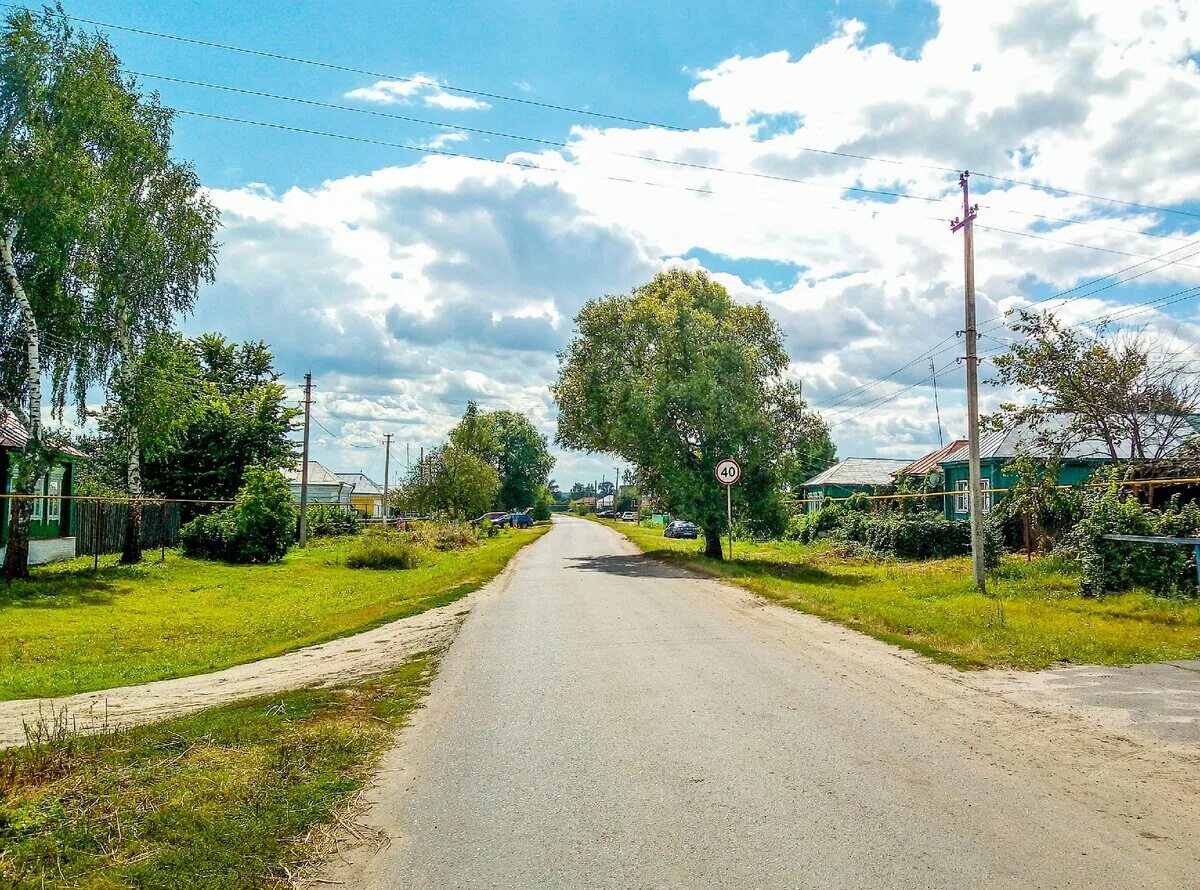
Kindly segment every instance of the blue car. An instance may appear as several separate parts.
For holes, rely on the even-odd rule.
[[[505,518],[512,527],[519,528],[529,528],[533,526],[533,520],[528,514],[522,513],[514,513]]]

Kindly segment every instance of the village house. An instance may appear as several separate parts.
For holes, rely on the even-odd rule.
[[[381,487],[362,472],[340,472],[335,474],[341,481],[351,486],[349,501],[351,507],[364,517],[370,519],[381,519],[384,515],[384,493]]]
[[[76,462],[85,456],[72,446],[66,446],[55,457],[48,472],[38,479],[30,529],[29,563],[35,565],[73,558],[76,554],[74,501],[69,500],[74,491]],[[0,489],[6,494],[12,494],[16,466],[11,456],[25,447],[28,436],[26,430],[12,413],[0,410]],[[5,498],[0,503],[0,562],[4,557],[10,519],[11,499]]]
[[[340,478],[318,461],[310,460],[308,464],[307,495],[307,504],[329,504],[342,507],[347,510],[351,509],[351,496],[354,486]],[[288,482],[296,503],[300,504],[302,481],[300,465],[284,470],[283,475]]]
[[[814,512],[820,509],[826,498],[844,498],[860,492],[872,495],[877,489],[892,486],[894,473],[914,463],[906,459],[868,458],[851,457],[839,462],[806,481],[802,487],[806,512]]]

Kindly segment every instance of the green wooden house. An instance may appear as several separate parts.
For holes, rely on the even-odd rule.
[[[1017,480],[1004,470],[1022,452],[1038,460],[1050,461],[1051,455],[1037,443],[1037,436],[1027,428],[1018,428],[987,433],[980,438],[980,460],[983,495],[983,513],[988,513],[993,505]],[[954,519],[969,519],[969,496],[968,443],[964,440],[939,460],[942,473],[942,490],[947,492],[944,506],[946,517]],[[1059,459],[1059,484],[1074,485],[1086,482],[1097,469],[1113,462],[1106,446],[1098,440],[1086,440],[1069,447]],[[1189,416],[1182,423],[1166,425],[1170,428],[1162,434],[1161,440],[1150,444],[1155,456],[1168,457],[1200,434],[1200,416]],[[1117,443],[1117,453],[1130,454],[1128,443]]]
[[[826,498],[845,498],[859,492],[872,494],[878,489],[892,484],[894,473],[910,465],[913,461],[882,458],[846,458],[806,481],[802,487],[806,512],[815,512],[821,508]]]
[[[31,526],[29,564],[40,564],[72,558],[76,555],[74,501],[68,500],[74,489],[76,463],[83,455],[75,449],[68,447],[56,457],[49,471],[37,483]],[[10,412],[0,412],[0,483],[4,494],[12,493],[15,470],[12,454],[24,447],[28,437],[25,429]],[[0,501],[0,560],[2,560],[8,535],[11,505],[8,498]]]

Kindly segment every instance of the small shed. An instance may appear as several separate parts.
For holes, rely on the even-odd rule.
[[[55,456],[49,470],[37,482],[30,531],[29,563],[34,565],[72,558],[76,555],[76,517],[73,499],[76,463],[85,455],[68,444]],[[16,467],[13,454],[24,448],[28,438],[28,432],[12,413],[0,409],[0,491],[6,494],[13,493]],[[0,562],[4,557],[10,522],[11,500],[0,499]]]
[[[893,474],[914,462],[910,459],[870,458],[852,457],[843,460],[823,471],[805,482],[802,487],[807,512],[814,512],[822,506],[825,498],[844,498],[859,492],[870,494],[893,483]]]

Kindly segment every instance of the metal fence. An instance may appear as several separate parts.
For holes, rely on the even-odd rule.
[[[122,552],[130,504],[120,501],[82,500],[75,503],[75,524],[76,552],[80,555]],[[181,503],[151,503],[142,505],[141,546],[146,550],[178,544],[181,524]]]

